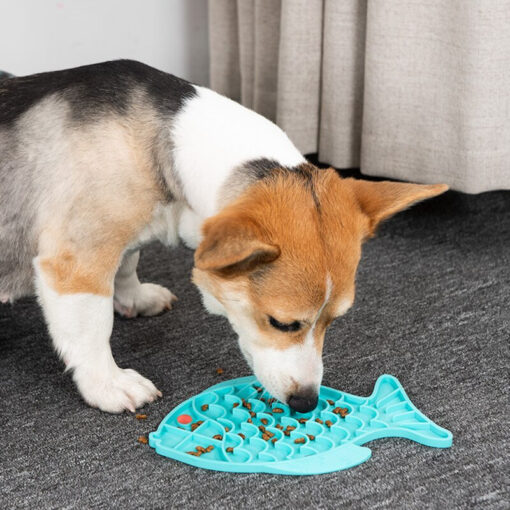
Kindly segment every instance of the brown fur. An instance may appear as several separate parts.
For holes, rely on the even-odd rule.
[[[99,259],[92,264],[86,260],[80,260],[74,253],[67,251],[63,251],[52,257],[45,258],[40,260],[40,267],[49,281],[48,282],[56,292],[60,294],[89,293],[100,295],[109,296],[113,294],[113,277],[118,264],[118,255],[114,249],[105,250],[104,256],[100,253],[93,255]]]
[[[204,240],[196,252],[194,278],[197,284],[209,289],[227,308],[229,298],[240,295],[249,302],[248,312],[258,327],[260,342],[278,349],[284,349],[295,343],[302,342],[312,324],[316,321],[314,334],[317,350],[321,352],[326,328],[336,316],[339,304],[343,301],[353,302],[355,290],[355,274],[360,259],[362,241],[373,234],[379,222],[417,201],[442,193],[448,188],[442,185],[428,186],[387,182],[371,182],[340,178],[333,169],[319,170],[310,165],[304,165],[300,173],[287,171],[275,172],[274,176],[258,182],[216,216],[207,220],[203,228]],[[268,322],[268,316],[274,316],[279,322],[288,323],[299,320],[305,324],[302,329],[294,333],[276,331]],[[318,318],[317,314],[326,297],[326,281],[328,274],[332,282],[332,293]]]

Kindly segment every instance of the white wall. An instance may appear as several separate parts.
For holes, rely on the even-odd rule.
[[[129,58],[138,60],[200,84],[208,84],[207,0],[0,0],[0,69],[19,75],[65,68],[119,58]]]

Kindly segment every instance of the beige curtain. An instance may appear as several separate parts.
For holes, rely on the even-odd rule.
[[[446,182],[455,189],[473,193],[496,189],[510,189],[510,0],[209,0],[211,79],[212,88],[263,114],[281,126],[303,153],[318,153],[320,160],[340,168],[360,167],[365,174],[419,182]]]

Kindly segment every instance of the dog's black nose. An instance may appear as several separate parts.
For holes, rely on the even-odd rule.
[[[295,411],[302,413],[306,413],[311,411],[315,409],[317,405],[318,401],[318,396],[314,390],[300,392],[299,394],[291,395],[288,401],[288,405]]]

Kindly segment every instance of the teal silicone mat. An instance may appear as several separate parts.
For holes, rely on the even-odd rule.
[[[446,448],[452,446],[452,434],[431,421],[412,404],[399,381],[391,375],[381,375],[377,381],[371,396],[362,397],[321,386],[317,408],[312,412],[303,414],[292,411],[288,406],[272,398],[254,377],[246,377],[220,383],[180,404],[163,419],[156,432],[150,433],[149,444],[159,454],[197,467],[214,470],[236,472],[261,472],[279,474],[306,475],[325,473],[350,468],[370,459],[371,450],[361,445],[376,439],[388,437],[403,437],[431,447]]]

